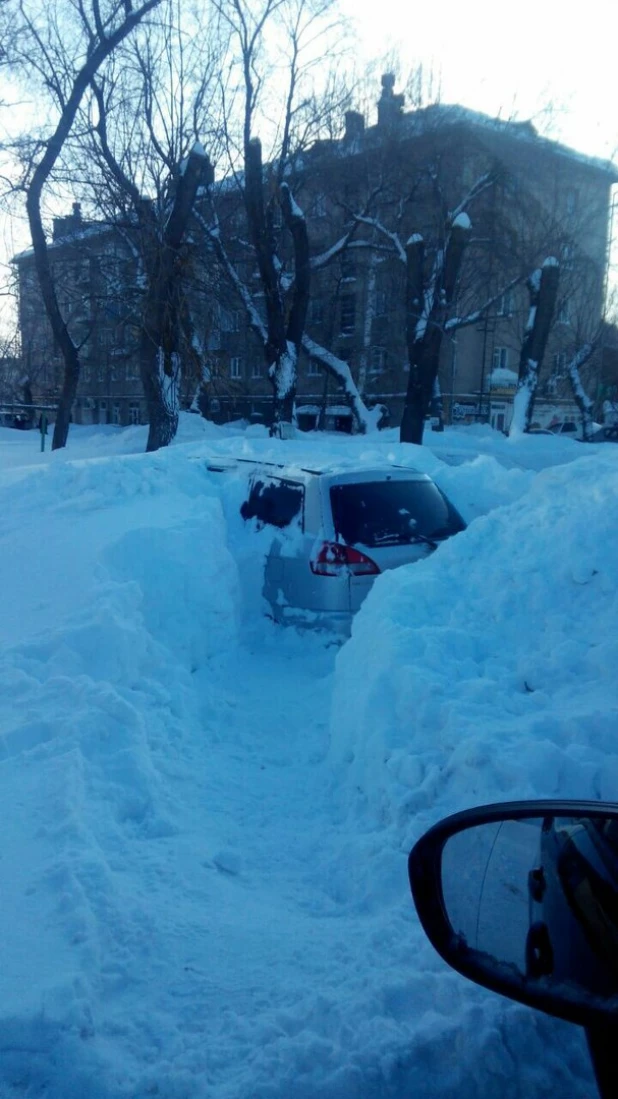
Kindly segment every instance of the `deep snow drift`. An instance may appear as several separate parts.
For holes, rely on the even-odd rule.
[[[571,440],[536,437],[511,443],[485,428],[430,437],[426,448],[401,447],[390,432],[362,439],[317,436],[276,444],[259,429],[219,429],[186,415],[178,445],[153,455],[142,455],[146,429],[73,429],[66,452],[40,455],[35,434],[0,430],[1,718],[0,1096],[195,1099],[491,1099],[583,1099],[594,1093],[581,1033],[482,991],[447,969],[425,941],[408,896],[405,856],[422,829],[449,811],[485,801],[536,796],[616,797],[616,638],[618,447],[583,448]],[[244,476],[207,472],[207,459],[216,454],[285,460],[396,461],[430,471],[471,525],[427,561],[380,577],[341,649],[325,634],[277,629],[262,613],[259,572],[267,534],[256,535],[239,517]]]

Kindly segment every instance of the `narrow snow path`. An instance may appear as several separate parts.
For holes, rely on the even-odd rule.
[[[341,900],[324,889],[317,864],[329,843],[329,793],[324,770],[335,647],[321,636],[282,632],[266,622],[250,641],[222,659],[215,674],[213,662],[195,676],[195,694],[203,700],[202,726],[186,730],[172,764],[167,746],[159,762],[166,772],[165,786],[172,799],[173,834],[149,841],[150,855],[137,851],[136,876],[149,891],[139,897],[139,910],[149,912],[142,950],[133,957],[124,987],[110,991],[105,1031],[117,1042],[119,1025],[127,1029],[121,1041],[134,1082],[144,1087],[144,1055],[156,1062],[156,1084],[177,1082],[186,1071],[193,1079],[193,1095],[214,1087],[218,1097],[259,1095],[266,1082],[276,1080],[276,1094],[285,1094],[285,1077],[310,1070],[313,1059],[305,1047],[316,1026],[316,993],[337,981],[332,962],[349,952],[349,926],[325,934],[318,919],[341,909]],[[149,990],[134,970],[142,963]]]

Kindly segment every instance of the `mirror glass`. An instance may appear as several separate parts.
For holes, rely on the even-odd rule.
[[[528,982],[577,986],[581,994],[605,998],[618,995],[618,818],[548,817],[480,824],[449,837],[442,853],[442,889],[447,916],[452,927],[468,947],[485,955],[484,966],[506,966]]]

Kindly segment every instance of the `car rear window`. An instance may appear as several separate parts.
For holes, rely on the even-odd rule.
[[[463,529],[465,525],[458,513],[434,483],[429,481],[391,481],[335,485],[330,488],[331,505],[336,533],[348,544],[361,544],[372,547],[389,544],[404,544],[414,540],[415,535],[433,539],[445,538]]]
[[[267,524],[282,528],[287,527],[301,511],[303,500],[303,486],[296,483],[282,480],[272,481],[255,480],[251,486],[249,497],[241,507],[241,514],[244,519],[256,518],[261,525]]]

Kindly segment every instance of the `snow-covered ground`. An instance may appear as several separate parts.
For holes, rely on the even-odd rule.
[[[402,1099],[590,1099],[594,1092],[583,1035],[578,1030],[487,993],[447,969],[423,937],[409,895],[405,862],[412,843],[429,824],[451,811],[488,801],[543,795],[618,799],[617,711],[618,446],[583,447],[571,440],[538,436],[509,441],[486,427],[428,435],[426,448],[401,447],[393,431],[361,439],[322,435],[275,443],[259,428],[217,428],[187,414],[174,447],[145,456],[145,428],[73,428],[66,451],[40,454],[37,434],[0,429],[0,731],[0,1096],[54,1099]],[[237,512],[244,486],[240,475],[208,472],[207,459],[217,455],[267,458],[276,461],[396,461],[430,471],[471,525],[424,562],[380,576],[342,647],[326,634],[279,629],[263,614],[259,582],[264,538],[248,532]]]

